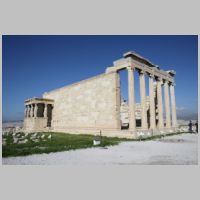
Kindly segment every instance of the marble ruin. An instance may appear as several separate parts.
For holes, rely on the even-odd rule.
[[[102,135],[122,137],[137,137],[138,133],[149,134],[161,134],[176,131],[177,125],[175,91],[175,70],[163,71],[156,65],[134,52],[126,52],[121,59],[114,61],[113,66],[106,68],[105,73],[99,75],[67,86],[44,93],[41,98],[33,98],[25,101],[25,107],[24,130],[29,132],[49,131],[71,133],[85,133],[96,134],[101,132]],[[127,70],[128,76],[128,102],[124,101],[121,96],[120,85],[120,70]],[[140,95],[140,104],[135,103],[134,73],[139,73]],[[149,96],[146,95],[145,77],[149,79]]]

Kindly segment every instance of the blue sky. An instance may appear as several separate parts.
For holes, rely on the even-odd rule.
[[[3,51],[3,118],[4,121],[23,119],[24,107],[24,100],[36,96],[40,96],[45,92],[103,73],[107,67],[112,66],[113,61],[122,57],[123,53],[132,50],[136,52],[158,65],[164,70],[173,69],[176,71],[176,87],[175,91],[176,95],[177,111],[178,115],[188,119],[193,118],[197,115],[198,87],[198,36],[132,36],[3,36],[3,41],[2,45]],[[121,72],[122,92],[123,96],[127,99],[127,76],[126,72]],[[136,84],[136,101],[139,102],[139,87],[137,81]],[[138,75],[136,74],[136,80]]]

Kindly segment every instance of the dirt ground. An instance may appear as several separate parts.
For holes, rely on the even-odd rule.
[[[161,139],[151,141],[133,142],[123,142],[116,146],[112,146],[104,148],[93,148],[78,150],[36,155],[25,156],[15,157],[2,158],[2,164],[13,165],[58,165],[62,164],[67,165],[133,165],[137,164],[146,165],[194,165],[198,164],[198,135],[186,133],[186,134],[177,135],[168,137]]]

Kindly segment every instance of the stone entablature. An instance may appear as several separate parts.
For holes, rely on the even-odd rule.
[[[33,98],[25,100],[25,105],[33,104],[38,103],[53,104],[54,102],[55,101],[51,99],[43,98],[33,97]]]
[[[143,61],[147,61],[147,60],[141,57],[138,62],[138,54],[137,54],[133,52],[128,52],[124,54],[124,58],[117,60],[113,62],[114,66],[113,67],[109,67],[106,69],[106,73],[116,72],[127,68],[130,67],[136,69],[141,70],[141,71],[153,76],[154,77],[158,77],[162,79],[162,80],[166,80],[173,84],[174,84],[174,75],[176,74],[174,70],[170,70],[166,71],[162,70],[156,65],[153,64],[148,61],[149,62],[140,62]]]

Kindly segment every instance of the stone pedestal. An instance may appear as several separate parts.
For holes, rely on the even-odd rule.
[[[44,131],[44,130],[47,126],[47,118],[39,117],[35,118],[26,118],[25,117],[23,126],[25,131]]]

